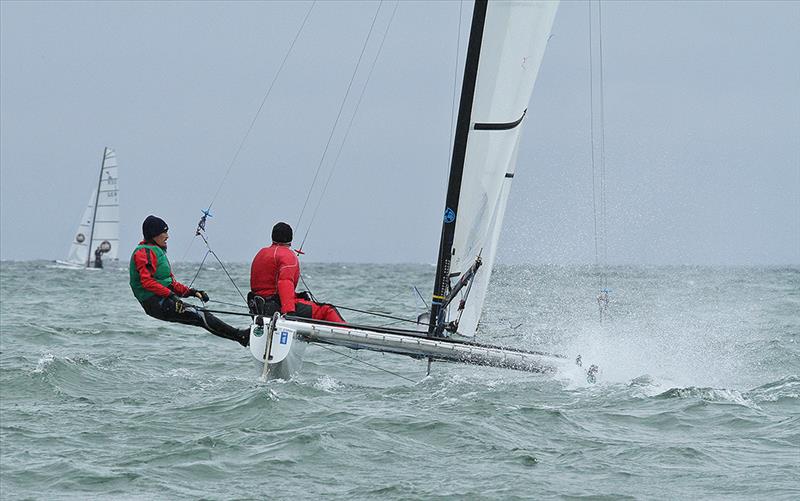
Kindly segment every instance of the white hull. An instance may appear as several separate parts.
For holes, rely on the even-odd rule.
[[[73,262],[66,261],[60,260],[56,260],[55,262],[59,267],[78,270],[100,270],[100,268],[88,267],[84,264],[80,264]]]
[[[274,362],[269,364],[268,370],[265,374],[263,360],[256,359],[255,363],[258,374],[266,380],[273,380],[277,379],[288,380],[294,375],[300,372],[303,364],[303,359],[308,343],[302,339],[296,337],[293,343],[292,348],[284,359],[279,362]]]
[[[366,327],[324,323],[282,318],[276,316],[271,323],[263,328],[268,335],[260,334],[255,325],[251,329],[250,348],[265,379],[286,379],[301,369],[303,352],[309,343],[317,343],[403,355],[411,357],[514,369],[531,372],[548,373],[572,364],[565,356],[493,346],[445,338],[429,338],[413,331],[387,330]],[[263,360],[270,360],[265,370]],[[267,343],[271,337],[272,343]]]

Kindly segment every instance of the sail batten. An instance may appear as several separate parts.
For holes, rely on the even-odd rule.
[[[520,135],[535,81],[550,33],[558,1],[490,1],[476,0],[467,58],[457,132],[455,140],[433,300],[448,295],[451,274],[467,272],[480,256],[484,264],[475,274],[470,285],[468,301],[443,311],[434,304],[431,317],[434,321],[431,333],[440,333],[445,324],[462,335],[472,336],[477,328],[497,249],[497,244],[515,169]],[[455,184],[458,188],[458,194],[450,194]],[[468,103],[466,90],[471,90]]]
[[[474,130],[506,130],[514,128],[521,124],[527,110],[525,110],[522,115],[519,119],[511,122],[499,123],[476,123],[473,127]]]

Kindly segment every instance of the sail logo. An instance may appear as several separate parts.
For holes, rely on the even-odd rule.
[[[444,222],[447,224],[451,223],[456,220],[456,215],[454,211],[450,208],[447,208],[444,215]]]

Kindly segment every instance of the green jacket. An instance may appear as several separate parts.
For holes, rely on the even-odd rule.
[[[131,257],[129,269],[130,279],[130,286],[136,299],[140,302],[154,296],[167,297],[174,293],[184,298],[188,293],[188,288],[175,280],[165,250],[143,240],[134,250]]]

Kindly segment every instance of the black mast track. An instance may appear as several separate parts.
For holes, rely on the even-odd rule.
[[[100,191],[107,153],[109,147],[104,147],[103,157],[101,162],[101,166],[94,204],[90,234],[88,245],[88,249],[86,267],[90,267],[91,263],[92,247],[93,236]]]
[[[430,324],[428,333],[429,337],[441,334],[442,303],[449,284],[450,267],[452,256],[452,249],[467,145],[482,41],[487,9],[487,0],[475,0],[464,74],[449,177],[445,208],[431,309]]]

